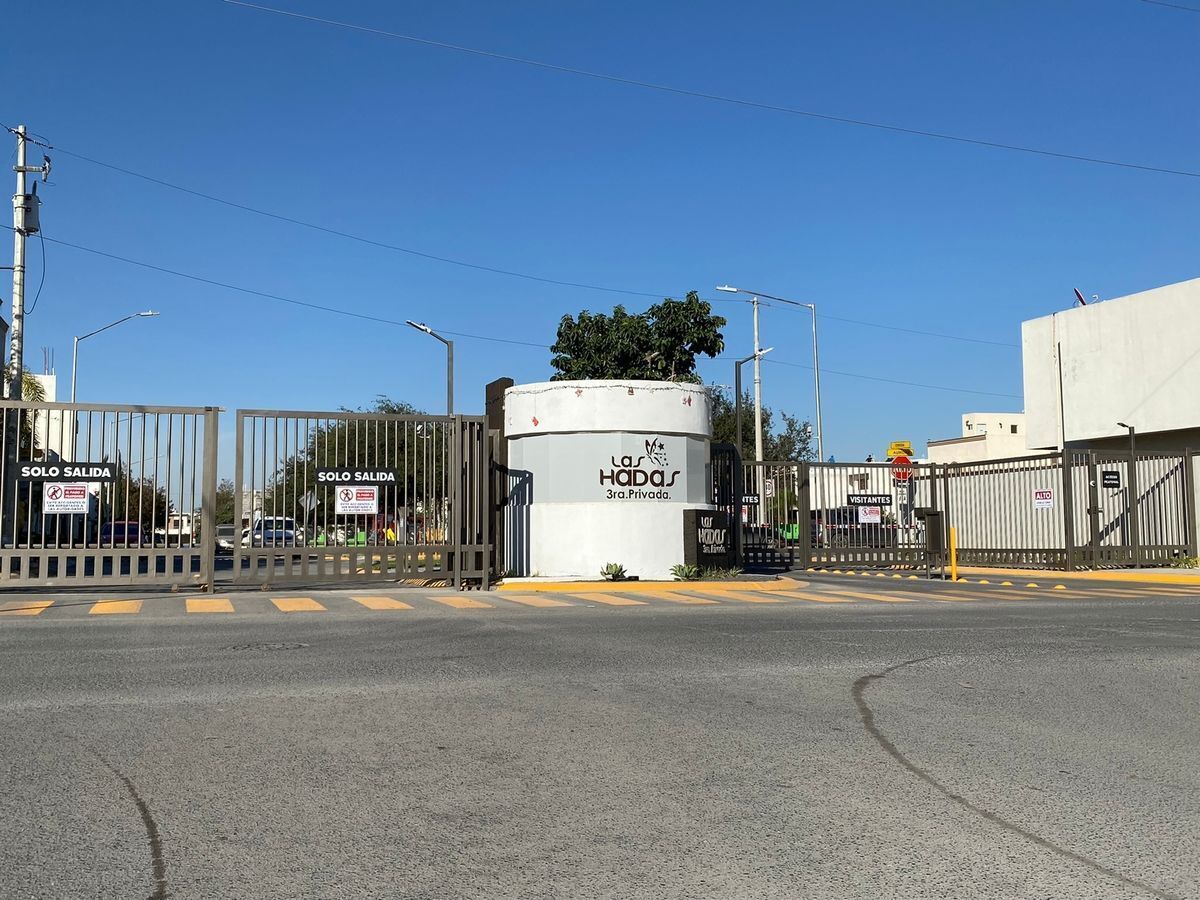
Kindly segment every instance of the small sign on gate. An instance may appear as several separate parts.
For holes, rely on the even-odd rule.
[[[1121,472],[1118,470],[1105,470],[1101,472],[1102,478],[1102,487],[1108,489],[1120,489],[1122,485]]]
[[[378,486],[374,485],[367,486],[358,485],[340,487],[336,489],[335,514],[354,515],[374,515],[378,513]]]
[[[43,482],[43,506],[42,513],[47,514],[84,514],[88,513],[89,499],[88,482]]]
[[[877,525],[882,523],[882,506],[857,506],[858,524],[873,524]]]
[[[875,507],[891,507],[893,502],[892,494],[851,493],[847,495],[847,505],[854,507],[874,506]]]
[[[775,482],[774,478],[766,478],[763,483],[763,496],[767,498],[773,498],[775,495]]]
[[[1054,493],[1053,489],[1035,489],[1033,492],[1033,508],[1038,509],[1050,509],[1054,508]]]

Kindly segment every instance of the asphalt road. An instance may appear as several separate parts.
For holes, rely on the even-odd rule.
[[[925,597],[925,586],[861,582],[858,593],[908,592],[913,602],[647,603],[619,607],[578,599],[545,609],[488,597],[490,609],[457,609],[396,590],[412,609],[370,611],[343,593],[312,594],[324,612],[284,614],[260,594],[234,597],[235,615],[188,615],[180,597],[148,597],[137,615],[96,615],[68,598],[39,615],[0,618],[0,896],[7,898],[557,898],[1200,897],[1200,597],[1175,591],[1168,596],[949,600]],[[814,581],[816,594],[848,582]]]

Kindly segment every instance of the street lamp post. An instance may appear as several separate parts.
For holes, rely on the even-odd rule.
[[[824,459],[823,446],[823,428],[820,386],[820,372],[816,306],[812,303],[798,302],[760,292],[753,292],[727,285],[717,286],[717,289],[725,292],[745,294],[754,298],[756,312],[758,297],[790,305],[808,309],[811,313],[813,358],[817,447],[817,457],[819,461]]]
[[[80,342],[86,339],[132,319],[143,317],[158,317],[160,313],[152,310],[148,310],[129,315],[84,335],[75,336],[73,344],[70,402],[74,403],[76,399],[78,347]]]
[[[1140,567],[1141,556],[1140,543],[1140,531],[1138,511],[1139,490],[1137,472],[1136,447],[1136,436],[1135,427],[1119,421],[1118,426],[1128,429],[1130,460],[1128,474],[1128,486],[1129,498],[1127,504],[1134,567]]]
[[[447,416],[453,415],[454,399],[454,342],[438,334],[425,324],[406,319],[407,325],[430,336],[443,343],[447,349]]]
[[[735,428],[737,449],[739,456],[742,452],[742,408],[741,367],[746,363],[759,360],[775,348],[767,348],[735,362],[735,383],[734,387],[735,397]]]

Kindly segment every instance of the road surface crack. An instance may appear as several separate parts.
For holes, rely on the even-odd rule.
[[[136,787],[130,778],[118,770],[102,756],[93,749],[92,754],[122,782],[137,807],[147,834],[151,856],[155,889],[147,900],[164,900],[168,897],[167,889],[165,860],[159,830],[147,804],[139,794]]]
[[[1163,900],[1181,900],[1177,896],[1158,889],[1146,883],[1124,875],[1090,858],[1061,846],[1014,823],[954,792],[923,769],[908,759],[882,731],[876,723],[874,713],[865,698],[865,692],[872,682],[882,680],[899,669],[932,659],[936,656],[926,656],[895,664],[878,673],[863,675],[854,682],[851,691],[864,728],[881,747],[906,770],[957,804],[1001,828],[1026,839],[1064,858],[1083,865],[1116,881]]]

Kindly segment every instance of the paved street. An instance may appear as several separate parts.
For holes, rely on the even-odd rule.
[[[309,590],[192,595],[32,593],[0,597],[0,896],[17,898],[730,897],[1200,897],[1200,588],[1016,580],[1011,584],[945,584],[833,574],[802,581],[787,590],[707,590],[468,593],[415,589]]]

